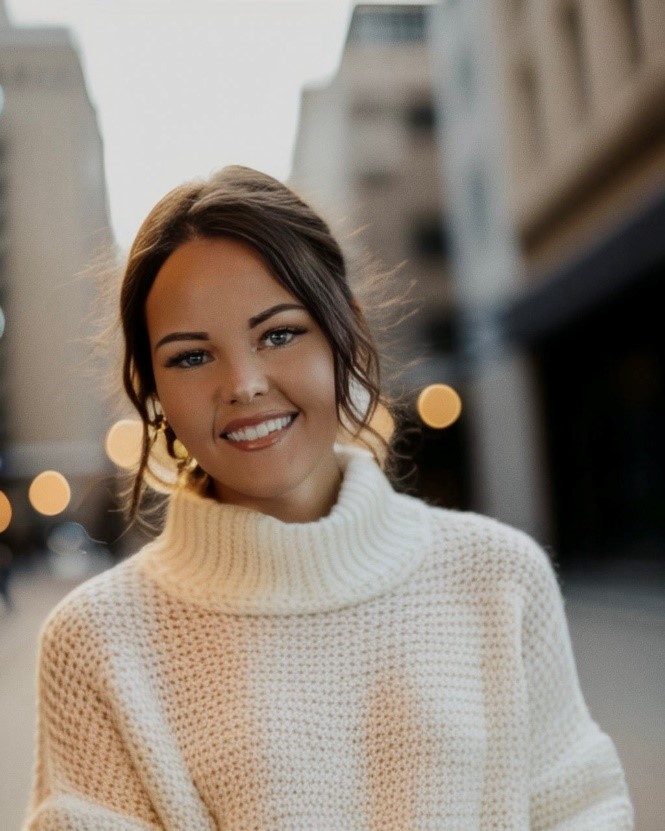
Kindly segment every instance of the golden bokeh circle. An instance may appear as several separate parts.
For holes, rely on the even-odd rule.
[[[59,472],[52,470],[48,470],[41,473],[34,478],[29,488],[28,493],[29,500],[34,509],[45,516],[54,516],[65,510],[69,504],[71,497],[71,489],[65,477]]]
[[[370,426],[378,432],[386,442],[390,442],[395,429],[395,422],[389,410],[382,404],[378,402],[375,411],[370,420]]]
[[[390,412],[384,405],[379,402],[369,422],[369,424],[383,439],[389,445],[395,429],[395,422]],[[363,429],[360,434],[353,442],[365,450],[369,445],[380,461],[381,465],[385,464],[387,449],[369,430]]]
[[[137,467],[140,461],[142,446],[143,429],[141,421],[129,419],[121,419],[112,425],[107,432],[105,439],[105,451],[109,459],[119,467],[126,469],[132,469]]]
[[[12,515],[12,509],[10,501],[4,492],[0,491],[0,533],[6,530],[11,521]]]
[[[424,388],[419,394],[417,402],[417,410],[420,418],[428,426],[435,429],[441,429],[451,426],[460,416],[462,409],[461,399],[457,391],[447,384],[437,383]]]

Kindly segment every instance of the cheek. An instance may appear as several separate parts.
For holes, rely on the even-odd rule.
[[[171,377],[165,378],[156,373],[155,378],[156,392],[167,421],[179,437],[183,437],[187,434],[193,435],[198,431],[196,413],[203,412],[202,407],[192,407],[192,403],[196,400],[197,392],[196,387],[189,387],[184,391],[181,385],[173,382]]]
[[[337,416],[335,389],[335,373],[332,355],[318,355],[318,356],[308,363],[308,368],[305,378],[306,387],[310,400],[318,405],[316,406],[336,420]]]
[[[177,396],[173,394],[169,384],[165,379],[160,376],[159,372],[155,372],[154,376],[155,380],[155,388],[157,397],[166,416],[167,420],[173,417],[173,411],[177,402]]]

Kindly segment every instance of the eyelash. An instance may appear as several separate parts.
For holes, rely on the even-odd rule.
[[[206,350],[200,349],[194,350],[187,350],[177,354],[167,360],[166,367],[180,366],[186,369],[201,366],[203,362],[192,364],[184,364],[184,362],[193,358],[200,358],[207,354]],[[260,339],[260,342],[265,342],[270,336],[277,335],[287,334],[292,336],[285,343],[273,344],[271,348],[277,348],[290,344],[295,336],[303,334],[307,331],[305,328],[297,326],[283,326],[265,332]]]
[[[190,350],[182,352],[168,359],[165,365],[167,368],[170,367],[180,366],[180,368],[186,369],[201,365],[201,363],[193,364],[189,364],[181,365],[186,361],[192,358],[204,356],[206,354],[205,350]]]
[[[283,326],[268,331],[260,338],[261,342],[266,341],[270,336],[275,335],[288,334],[292,336],[286,343],[276,344],[272,344],[273,348],[287,345],[292,342],[294,337],[306,332],[305,328],[297,326]]]

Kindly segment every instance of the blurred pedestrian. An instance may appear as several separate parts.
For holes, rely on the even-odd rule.
[[[26,824],[27,829],[249,829],[338,831],[342,829],[547,829],[629,831],[634,823],[625,778],[613,744],[590,717],[579,686],[557,579],[547,555],[528,535],[486,517],[429,506],[391,486],[395,447],[374,430],[371,419],[379,406],[390,408],[379,386],[378,356],[363,310],[351,290],[342,253],[325,222],[288,188],[267,175],[233,166],[204,181],[183,185],[165,196],[145,220],[130,252],[121,293],[125,390],[143,422],[143,448],[129,511],[136,518],[146,486],[169,491],[164,531],[138,553],[75,589],[50,615],[40,636],[37,767]]]

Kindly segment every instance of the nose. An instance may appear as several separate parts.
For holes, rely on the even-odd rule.
[[[220,394],[224,402],[228,404],[239,403],[250,403],[255,397],[267,394],[269,387],[269,382],[259,357],[256,352],[252,351],[241,355],[230,356],[228,360],[221,362]]]

